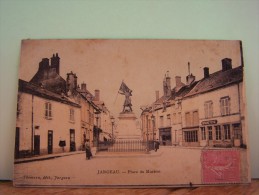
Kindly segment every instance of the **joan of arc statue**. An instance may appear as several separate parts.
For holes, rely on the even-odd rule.
[[[132,97],[132,90],[128,88],[128,86],[122,81],[120,88],[118,92],[119,93],[123,95],[125,95],[125,99],[123,107],[123,112],[132,112],[131,96],[130,98],[131,95]]]

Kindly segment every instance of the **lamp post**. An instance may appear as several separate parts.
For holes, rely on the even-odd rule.
[[[98,122],[99,124],[100,112],[95,112],[96,116],[96,122],[97,132],[97,136],[96,140],[97,138],[96,142],[97,146],[97,150],[98,150],[99,142],[99,126]]]
[[[112,142],[114,139],[114,132],[113,134],[114,128],[115,119],[112,115],[111,117],[110,120],[111,118],[112,130]]]
[[[151,115],[153,130],[152,128],[153,132],[153,142],[155,140],[154,136],[155,122],[155,117],[152,113],[152,117]]]
[[[147,133],[147,152],[149,152],[149,138],[148,135],[149,137],[148,132],[148,127],[149,129],[148,124],[148,114],[146,117],[146,124],[147,130],[146,135]]]
[[[153,142],[153,148],[154,146],[155,139],[154,136],[155,122],[155,117],[152,113],[151,119],[152,121],[152,128]]]

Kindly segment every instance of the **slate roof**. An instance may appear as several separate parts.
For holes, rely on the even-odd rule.
[[[30,94],[47,99],[59,102],[61,103],[70,105],[76,107],[81,107],[80,105],[73,102],[69,100],[66,96],[55,93],[44,88],[40,87],[37,85],[23,80],[19,79],[19,83],[18,90],[20,92],[22,92]]]
[[[241,82],[243,79],[243,67],[241,66],[228,70],[224,71],[221,70],[214,73],[210,74],[208,78],[204,78],[199,81],[196,85],[185,97],[189,97],[194,95],[204,93],[224,87],[232,84]]]
[[[48,74],[43,71],[38,71],[30,81],[30,83],[33,83],[38,85],[39,86],[44,86],[44,88],[45,88],[56,93],[57,93],[61,94],[66,92],[66,82],[60,75],[53,71],[48,71]]]

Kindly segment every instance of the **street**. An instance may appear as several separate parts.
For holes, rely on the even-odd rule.
[[[130,154],[127,156],[123,154],[100,156],[95,156],[91,160],[87,160],[84,153],[47,160],[31,162],[27,163],[15,164],[14,180],[16,185],[88,185],[92,186],[101,185],[171,185],[184,184],[189,185],[190,181],[193,184],[201,184],[201,166],[200,159],[201,149],[194,149],[170,147],[160,147],[157,153],[153,151],[149,154]]]

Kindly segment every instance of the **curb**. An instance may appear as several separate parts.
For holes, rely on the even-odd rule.
[[[65,153],[66,154],[62,153],[56,155],[50,156],[48,156],[36,157],[28,159],[19,159],[15,161],[14,160],[14,164],[18,164],[31,162],[38,161],[48,160],[50,159],[59,158],[61,157],[74,155],[78,154],[85,153],[84,151],[79,151],[81,152],[77,152]]]

